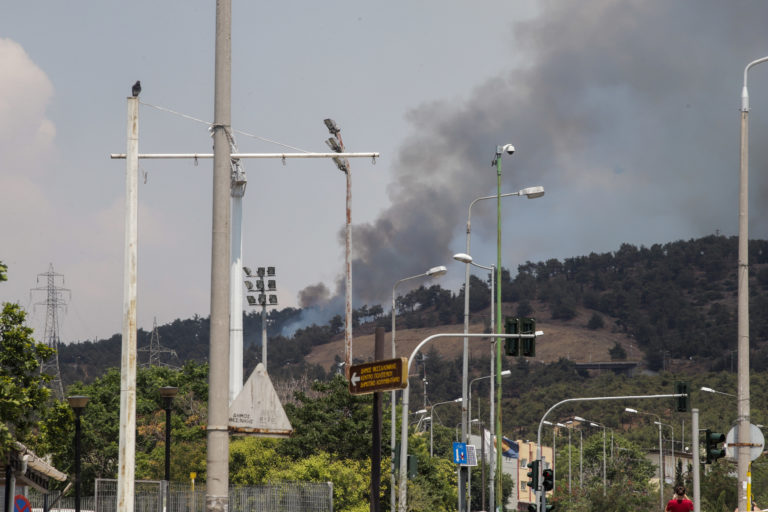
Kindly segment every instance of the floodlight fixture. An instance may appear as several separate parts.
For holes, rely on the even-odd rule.
[[[269,292],[270,291],[275,291],[276,289],[276,281],[274,280],[269,280],[267,284]]]
[[[265,305],[266,303],[266,295],[262,293],[263,294],[259,294],[258,299],[258,301],[260,305]]]
[[[269,266],[271,267],[267,267],[267,276],[269,276],[271,277],[276,275],[275,267],[273,266]]]
[[[247,277],[252,277],[251,273],[251,269],[248,267],[244,266],[243,269]]]
[[[264,277],[265,273],[265,268],[263,267],[258,267],[257,272],[258,277]]]
[[[256,299],[255,297],[251,295],[247,295],[246,297],[249,306],[256,306],[257,304]]]
[[[340,131],[334,120],[327,118],[329,119],[324,119],[324,122],[330,133],[334,135],[334,136],[341,132]]]
[[[332,159],[335,163],[340,171],[346,173],[348,172],[348,164],[346,160],[339,157],[332,157]]]
[[[337,139],[335,138],[330,138],[325,141],[329,148],[334,152],[338,153],[342,153],[343,152],[341,147]]]
[[[245,285],[249,292],[253,290],[253,283],[250,281],[246,281],[248,280],[244,281]]]
[[[263,291],[264,289],[264,285],[263,281],[259,280],[261,281],[256,281],[256,289],[260,291]]]
[[[269,304],[272,305],[276,305],[278,304],[278,300],[276,295],[269,295]]]

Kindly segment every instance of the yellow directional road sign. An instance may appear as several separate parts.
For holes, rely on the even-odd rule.
[[[355,395],[371,393],[381,391],[387,391],[407,388],[407,357],[400,358],[370,362],[351,366],[350,371],[349,389],[350,393]]]

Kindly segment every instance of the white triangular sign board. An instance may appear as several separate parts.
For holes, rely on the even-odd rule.
[[[228,426],[230,433],[271,437],[287,437],[293,432],[292,427],[263,364],[259,363],[246,382],[239,394],[230,405]]]

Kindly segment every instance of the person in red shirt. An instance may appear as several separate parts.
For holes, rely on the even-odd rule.
[[[685,487],[679,484],[675,489],[675,496],[668,503],[665,509],[665,512],[689,512],[694,510],[693,503],[687,497],[685,491]]]

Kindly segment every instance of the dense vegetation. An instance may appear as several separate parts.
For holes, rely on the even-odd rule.
[[[639,248],[624,243],[616,252],[519,265],[514,277],[504,268],[501,283],[503,301],[521,316],[530,314],[534,302],[556,320],[569,321],[579,312],[588,311],[588,329],[603,329],[606,325],[632,339],[645,355],[645,367],[652,373],[635,375],[591,374],[565,359],[545,365],[529,358],[508,362],[512,375],[504,379],[502,404],[504,435],[517,439],[533,439],[544,410],[560,400],[576,396],[627,395],[670,393],[675,380],[689,380],[694,407],[701,409],[700,427],[727,432],[735,417],[735,404],[728,397],[697,392],[701,385],[735,393],[735,373],[728,372],[736,342],[736,238],[711,237]],[[336,496],[339,510],[364,510],[369,499],[365,483],[370,471],[370,398],[351,397],[334,369],[306,365],[304,358],[313,348],[342,336],[343,319],[337,315],[325,325],[313,324],[294,329],[303,311],[287,307],[267,314],[272,379],[281,393],[296,434],[287,441],[239,439],[231,443],[232,483],[243,485],[291,478],[332,480],[349,493]],[[162,475],[162,416],[156,390],[161,384],[181,387],[173,406],[173,475],[196,467],[199,477],[205,479],[204,432],[207,392],[208,320],[197,316],[158,327],[161,345],[175,351],[179,358],[164,360],[175,367],[143,367],[139,373],[137,477],[158,478]],[[602,497],[602,431],[584,430],[586,484],[573,492],[559,488],[557,499],[566,510],[601,510],[621,502],[626,510],[646,509],[657,504],[658,493],[648,485],[648,465],[629,463],[657,445],[658,429],[646,417],[623,412],[629,406],[657,415],[674,428],[676,449],[692,448],[688,416],[674,413],[670,401],[646,400],[562,407],[552,419],[563,420],[579,415],[604,424],[629,459],[612,459],[608,470],[611,492]],[[86,481],[113,474],[116,462],[120,335],[104,340],[61,346],[59,361],[70,393],[90,394],[85,443],[92,447],[85,465]],[[455,472],[448,460],[459,408],[440,408],[440,423],[435,423],[435,458],[429,458],[429,437],[414,430],[410,443],[419,461],[419,472],[410,495],[417,509],[449,510],[455,507]],[[752,423],[768,425],[768,374],[762,372],[768,358],[768,242],[750,242],[751,382]],[[464,290],[454,293],[435,286],[417,288],[397,298],[398,328],[424,327],[462,322]],[[71,411],[63,404],[39,412],[40,428],[24,437],[44,452],[49,450],[65,471],[71,458],[68,447],[54,441],[71,438]],[[415,371],[429,379],[429,403],[453,399],[461,394],[460,361],[447,359],[433,348],[417,361]],[[735,484],[727,461],[721,461],[703,478],[702,511],[720,512],[734,508]],[[390,319],[381,306],[364,305],[354,311],[355,334],[371,333],[378,325],[389,329]],[[244,315],[247,374],[260,357],[261,314]],[[472,276],[470,311],[476,314],[489,306],[489,283]],[[768,503],[768,465],[758,459],[753,466],[754,487],[758,503]],[[488,418],[488,380],[473,386],[473,417]],[[664,372],[664,357],[689,360],[695,370],[688,375]],[[558,443],[558,475],[567,474],[560,465],[574,446],[568,447],[560,431]],[[487,361],[470,361],[472,378],[486,371]],[[421,398],[421,379],[412,379],[412,396]],[[148,346],[151,332],[139,332],[139,346]],[[627,355],[618,343],[610,353],[618,360]],[[680,467],[679,481],[690,480],[688,468]],[[384,446],[388,446],[388,415],[385,411]],[[388,474],[389,462],[386,448],[381,473]],[[388,497],[388,481],[385,477],[381,492]],[[22,424],[19,433],[30,430]]]
[[[615,252],[521,264],[513,278],[507,269],[502,272],[502,300],[513,304],[520,315],[530,311],[532,300],[545,304],[553,319],[566,320],[574,317],[578,307],[592,311],[590,328],[599,328],[609,319],[621,332],[634,339],[645,355],[645,363],[650,370],[662,369],[664,357],[693,359],[709,370],[729,369],[736,340],[736,298],[737,238],[712,235],[701,239],[653,245],[649,248],[624,244]],[[294,308],[269,310],[267,317],[267,332],[270,339],[270,360],[275,362],[276,376],[298,376],[308,373],[321,379],[331,368],[308,368],[303,358],[314,348],[343,335],[343,318],[337,315],[324,325],[306,325],[286,335],[301,317],[302,310]],[[404,329],[462,322],[464,292],[453,293],[434,285],[415,289],[399,297],[396,303],[399,327]],[[61,346],[60,357],[64,382],[91,381],[106,368],[119,366],[120,334],[107,339]],[[190,359],[202,362],[208,358],[209,319],[196,316],[157,327],[161,343],[179,356],[165,361],[176,366]],[[756,313],[768,311],[768,241],[750,241],[750,310]],[[753,368],[764,368],[768,362],[768,315],[752,314],[750,335],[754,352],[751,359]],[[391,320],[380,305],[363,305],[353,311],[355,334],[371,333],[376,326],[390,327]],[[244,317],[247,374],[260,359],[261,314],[251,311]],[[472,275],[470,311],[477,312],[488,307],[490,290],[487,282]],[[138,345],[145,348],[149,345],[151,332],[139,330]],[[143,361],[148,358],[148,352],[142,352]]]

